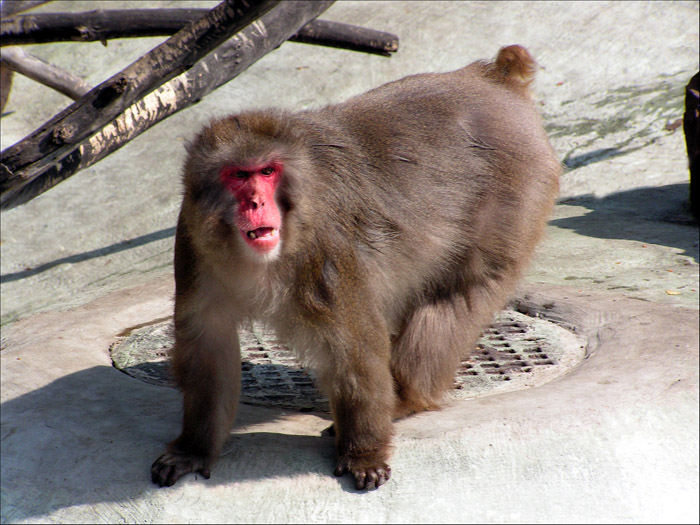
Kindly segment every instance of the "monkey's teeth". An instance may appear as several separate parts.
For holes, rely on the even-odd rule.
[[[255,230],[248,231],[246,234],[249,238],[253,239],[262,238],[270,238],[274,237],[278,235],[279,230],[275,228],[259,228],[260,231],[257,234]]]

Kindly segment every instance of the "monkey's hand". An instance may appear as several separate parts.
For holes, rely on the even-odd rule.
[[[389,480],[391,473],[391,467],[381,459],[363,457],[359,458],[346,455],[340,457],[336,466],[334,473],[337,476],[341,476],[347,472],[354,476],[355,480],[355,485],[358,490],[368,489],[368,490],[377,488]]]
[[[200,455],[180,453],[168,451],[155,460],[151,468],[152,482],[162,486],[172,486],[179,478],[188,473],[193,472],[199,473],[206,479],[210,479],[210,462],[208,458]]]

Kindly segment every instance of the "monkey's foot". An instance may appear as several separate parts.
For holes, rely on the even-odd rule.
[[[200,474],[206,479],[210,479],[210,462],[207,457],[199,455],[172,452],[168,451],[155,460],[151,468],[152,481],[160,486],[172,486],[180,477],[191,472],[195,472]]]
[[[355,477],[355,485],[358,490],[368,489],[368,490],[377,488],[389,480],[391,473],[391,469],[388,464],[381,460],[374,460],[367,458],[356,458],[345,456],[340,458],[334,471],[335,476],[341,476],[345,473],[349,473]]]

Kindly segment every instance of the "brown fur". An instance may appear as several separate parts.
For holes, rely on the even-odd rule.
[[[185,400],[183,432],[151,467],[154,482],[169,486],[186,472],[199,471],[207,477],[233,422],[240,388],[240,360],[235,327],[251,319],[264,320],[317,371],[320,385],[330,400],[338,455],[336,474],[351,472],[359,489],[376,487],[388,480],[393,418],[438,407],[460,360],[468,355],[481,331],[507,299],[542,234],[558,191],[560,168],[527,90],[534,72],[534,62],[524,47],[510,46],[500,51],[495,63],[477,62],[452,73],[413,75],[333,106],[307,112],[258,111],[212,121],[191,144],[184,171],[185,193],[177,231],[175,258],[176,285],[174,371]],[[232,223],[236,202],[222,190],[217,174],[223,165],[280,158],[286,168],[275,198],[283,216],[280,254],[268,261],[251,258]]]
[[[686,142],[689,165],[690,177],[690,196],[691,210],[696,219],[700,220],[700,103],[700,73],[696,73],[690,80],[686,87],[685,98],[685,109],[683,121],[683,126]]]

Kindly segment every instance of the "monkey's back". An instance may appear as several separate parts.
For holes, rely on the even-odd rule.
[[[558,191],[559,163],[551,147],[533,103],[523,84],[500,82],[488,77],[487,64],[479,62],[450,73],[414,75],[385,85],[344,102],[308,114],[320,129],[328,147],[319,152],[334,169],[318,175],[330,190],[326,198],[335,220],[351,225],[347,235],[369,269],[376,290],[388,309],[401,309],[394,304],[400,296],[412,301],[416,294],[449,294],[469,283],[496,277],[507,289],[519,276],[542,234]],[[438,283],[439,290],[426,290],[426,283]],[[358,190],[350,193],[342,189],[349,183]],[[358,165],[349,159],[363,159]]]

